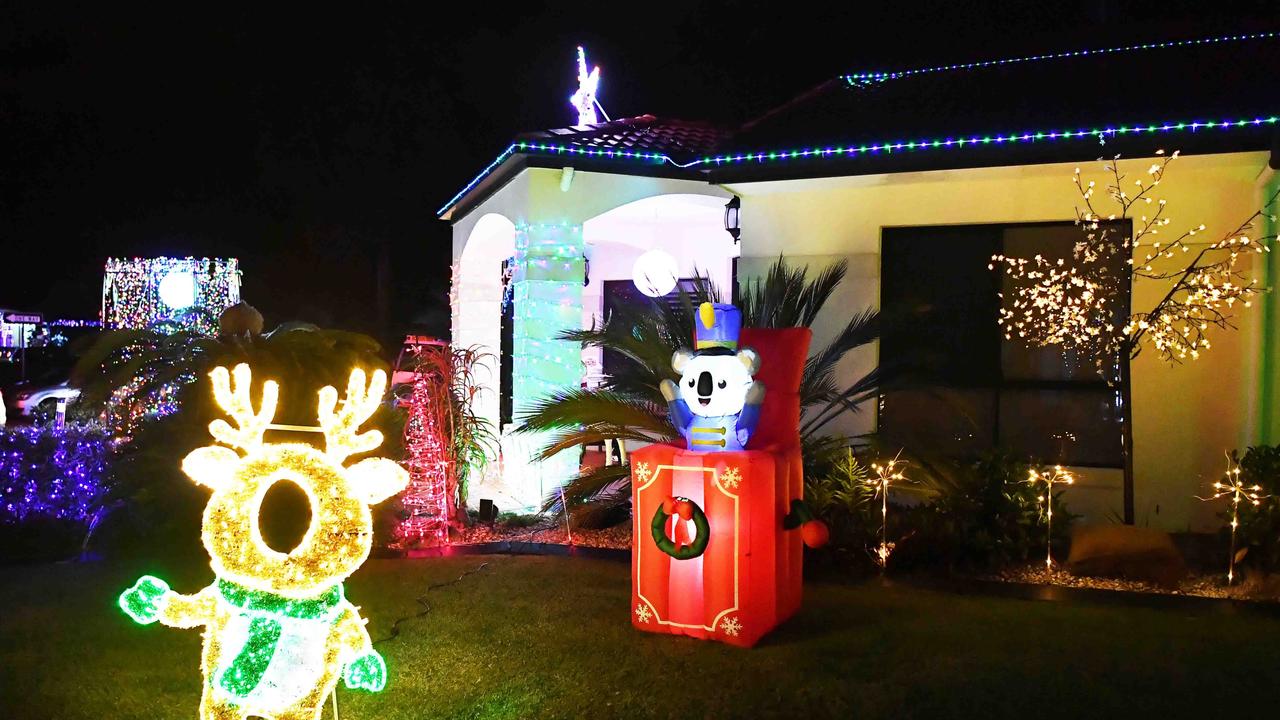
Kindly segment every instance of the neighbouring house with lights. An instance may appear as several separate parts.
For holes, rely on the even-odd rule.
[[[217,333],[219,315],[224,309],[240,302],[241,273],[237,258],[136,258],[108,258],[105,266],[102,296],[102,321],[107,329],[136,329],[158,327],[174,330],[188,330],[210,335]]]
[[[453,228],[453,342],[487,349],[498,357],[476,409],[502,429],[502,469],[471,497],[491,497],[508,508],[530,507],[577,468],[572,452],[535,467],[526,462],[538,439],[508,434],[514,419],[550,390],[593,382],[604,361],[599,354],[554,338],[564,329],[584,327],[636,294],[632,270],[639,256],[658,248],[674,258],[681,279],[705,274],[728,295],[779,257],[815,268],[837,259],[847,259],[851,273],[814,328],[817,348],[860,309],[929,310],[928,319],[906,329],[888,330],[877,345],[845,359],[841,371],[850,379],[913,354],[937,359],[925,388],[886,393],[877,407],[846,415],[829,429],[851,436],[877,430],[890,440],[908,437],[955,456],[972,456],[997,446],[1078,468],[1080,480],[1066,492],[1070,509],[1100,523],[1128,512],[1137,524],[1175,530],[1215,528],[1216,509],[1194,500],[1222,471],[1224,450],[1280,440],[1280,297],[1269,293],[1237,316],[1238,330],[1213,333],[1213,348],[1197,361],[1170,365],[1149,351],[1132,361],[1129,403],[1094,372],[1082,372],[1058,354],[1007,341],[996,323],[1003,278],[988,268],[992,254],[1068,256],[1078,239],[1074,170],[1104,185],[1102,158],[1121,156],[1122,168],[1142,176],[1160,149],[1181,153],[1160,188],[1174,228],[1203,223],[1208,239],[1225,236],[1277,192],[1280,35],[1267,34],[1149,44],[891,72],[842,75],[737,126],[642,116],[520,135],[438,212]],[[1120,419],[1128,407],[1133,415],[1133,499],[1126,504]],[[1243,259],[1246,271],[1267,287],[1278,284],[1280,252]],[[1157,286],[1131,283],[1133,306],[1152,303]],[[726,231],[726,203],[740,204],[740,239]],[[1276,233],[1269,220],[1254,236]]]

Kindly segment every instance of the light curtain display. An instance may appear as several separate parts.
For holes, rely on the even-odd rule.
[[[218,317],[224,309],[240,302],[240,270],[236,258],[161,258],[108,258],[105,269],[102,300],[102,321],[107,329],[140,329],[154,327],[189,331],[207,335],[214,335],[218,328]]]
[[[280,389],[275,381],[264,382],[257,411],[251,399],[251,368],[241,363],[230,373],[220,366],[211,373],[215,399],[237,426],[220,419],[209,424],[210,433],[219,444],[193,450],[181,463],[186,475],[214,491],[204,511],[202,535],[217,580],[194,595],[175,594],[162,579],[145,575],[119,597],[120,609],[141,624],[161,623],[178,628],[204,627],[202,718],[316,717],[341,676],[349,688],[379,691],[385,686],[387,671],[382,657],[373,649],[359,611],[345,598],[342,581],[363,564],[371,548],[373,531],[370,507],[405,488],[408,472],[387,458],[366,458],[347,467],[349,456],[377,449],[384,439],[379,431],[358,431],[377,409],[386,390],[386,374],[379,369],[368,380],[363,369],[352,370],[343,403],[332,386],[319,392],[318,418],[325,440],[324,452],[307,444],[263,442],[264,432],[272,426]],[[300,543],[286,554],[267,546],[259,529],[259,511],[268,490],[277,482],[294,482],[310,500],[311,524]]]

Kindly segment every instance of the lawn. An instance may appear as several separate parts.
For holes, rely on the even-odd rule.
[[[959,596],[873,582],[855,585],[810,584],[802,613],[751,650],[636,632],[629,625],[629,581],[627,564],[579,558],[470,556],[427,560],[371,561],[348,582],[348,596],[364,610],[374,639],[387,636],[393,619],[420,611],[415,599],[427,588],[485,564],[456,583],[428,591],[429,613],[401,623],[399,637],[377,643],[391,670],[390,685],[376,696],[339,690],[341,718],[770,717],[927,718],[962,717],[1222,717],[1270,701],[1280,649],[1280,620],[1240,613],[1200,613]],[[181,591],[193,591],[209,580],[207,569],[99,563],[0,568],[0,718],[194,718],[199,695],[199,631],[135,625],[117,610],[114,597],[143,571],[155,572]]]

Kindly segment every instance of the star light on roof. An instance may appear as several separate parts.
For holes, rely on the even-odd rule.
[[[577,50],[578,80],[578,89],[570,98],[571,103],[578,113],[578,125],[588,125],[598,123],[596,94],[599,84],[600,69],[597,65],[588,73],[584,48],[578,45]]]

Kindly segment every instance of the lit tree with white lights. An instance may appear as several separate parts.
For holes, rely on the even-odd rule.
[[[1275,206],[1276,194],[1236,228],[1215,241],[1203,242],[1198,238],[1206,226],[1196,225],[1166,240],[1172,220],[1158,190],[1168,167],[1179,155],[1160,152],[1143,177],[1130,182],[1121,170],[1118,156],[1105,164],[1107,213],[1099,209],[1096,182],[1084,180],[1078,167],[1072,178],[1081,202],[1076,214],[1083,238],[1074,245],[1071,259],[1022,258],[994,255],[990,268],[1000,267],[1014,288],[1003,300],[998,321],[1007,340],[1016,338],[1033,347],[1056,347],[1093,361],[1106,381],[1118,386],[1123,402],[1123,447],[1125,458],[1125,521],[1133,523],[1132,436],[1129,363],[1120,359],[1133,360],[1148,346],[1170,364],[1197,358],[1210,347],[1210,328],[1233,329],[1237,308],[1248,307],[1262,288],[1239,267],[1244,253],[1266,253],[1274,236],[1250,237],[1253,227]],[[1159,283],[1163,290],[1154,306],[1124,309],[1132,288],[1142,283]]]

